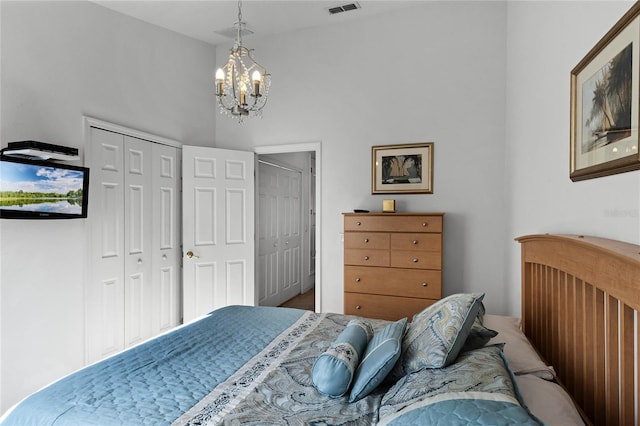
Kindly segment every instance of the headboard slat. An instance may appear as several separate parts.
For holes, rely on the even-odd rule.
[[[634,354],[635,350],[634,343],[634,311],[624,304],[621,306],[620,325],[620,335],[621,339],[620,352],[621,384],[621,388],[634,387]],[[633,424],[635,415],[634,397],[633,393],[626,393],[622,395],[621,404],[621,424]]]
[[[608,295],[607,299],[606,332],[606,338],[607,358],[605,374],[606,388],[606,406],[607,418],[606,420],[608,425],[619,425],[619,374],[618,365],[619,361],[618,342],[618,300]]]

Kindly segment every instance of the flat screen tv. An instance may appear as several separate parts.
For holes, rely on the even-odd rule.
[[[88,168],[50,162],[33,160],[15,157],[3,156],[0,159],[0,218],[21,219],[62,219],[87,218],[89,174]]]

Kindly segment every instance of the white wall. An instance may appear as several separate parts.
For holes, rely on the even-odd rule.
[[[627,241],[636,244],[640,243],[640,175],[638,171],[573,183],[569,178],[569,116],[570,72],[587,53],[632,5],[631,1],[533,2],[509,2],[508,8],[506,149],[508,154],[507,171],[509,178],[509,238],[532,233],[569,233],[591,235]],[[508,241],[507,277],[514,286],[520,283],[520,247],[516,242]],[[510,305],[519,308],[520,290],[510,292]]]
[[[495,312],[505,312],[504,252],[511,239],[504,225],[508,219],[505,202],[504,158],[506,42],[506,5],[501,2],[420,2],[410,8],[348,24],[340,23],[328,28],[312,29],[262,40],[245,37],[245,44],[254,49],[256,57],[272,74],[271,96],[262,118],[240,126],[232,119],[223,116],[217,120],[216,145],[225,148],[250,149],[255,146],[314,141],[322,142],[322,310],[343,312],[343,274],[340,235],[343,231],[342,213],[357,208],[381,211],[382,199],[393,196],[371,195],[371,146],[397,144],[431,141],[435,142],[434,195],[394,195],[399,211],[446,211],[444,233],[444,294],[464,291],[485,291],[488,308]],[[218,62],[225,61],[226,49],[218,48]]]
[[[211,46],[118,14],[89,2],[11,2],[1,1],[1,146],[11,141],[30,139],[84,148],[82,118],[84,114],[190,144],[213,145],[216,111],[210,88],[211,70],[215,68],[215,48]],[[84,364],[84,274],[85,228],[83,220],[44,221],[2,220],[0,224],[1,276],[1,371],[2,411],[28,393]]]

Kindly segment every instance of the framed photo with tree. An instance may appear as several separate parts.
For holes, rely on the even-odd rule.
[[[640,90],[639,78],[640,72],[640,3],[636,3],[592,49],[571,72],[570,177],[572,181],[577,181],[594,178],[640,169],[640,155],[638,151],[638,126]]]
[[[379,194],[422,193],[426,194],[433,193],[433,142],[396,145],[372,146],[372,194]]]

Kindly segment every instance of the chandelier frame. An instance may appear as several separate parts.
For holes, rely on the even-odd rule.
[[[237,117],[240,123],[247,116],[262,116],[262,110],[267,102],[271,76],[265,67],[258,63],[253,56],[254,50],[246,47],[242,44],[242,31],[246,24],[242,21],[241,0],[238,0],[238,20],[235,24],[237,30],[234,45],[230,50],[228,62],[216,71],[215,81],[217,102],[221,113]]]

